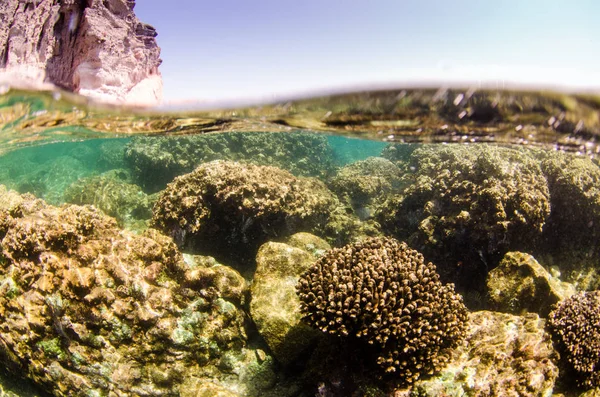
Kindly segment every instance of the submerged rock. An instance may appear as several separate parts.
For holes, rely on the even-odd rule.
[[[552,210],[544,231],[545,242],[543,252],[552,258],[552,264],[558,267],[564,275],[566,280],[577,283],[580,289],[600,289],[600,278],[597,267],[600,250],[598,243],[600,236],[600,167],[588,158],[568,153],[552,153],[552,155],[545,155],[541,165],[548,182],[550,194],[550,201]]]
[[[534,257],[528,254],[520,252],[507,252],[497,267],[489,272],[487,279],[488,294],[487,292],[488,309],[515,314],[526,312],[536,313],[543,317],[548,315],[553,305],[575,293],[575,288],[571,285],[556,279],[538,263]]]
[[[115,101],[141,105],[155,105],[162,99],[162,81],[158,68],[160,64],[160,49],[155,41],[156,33],[154,28],[139,21],[133,11],[135,0],[116,0],[94,1],[74,0],[67,2],[44,0],[25,2],[18,0],[4,0],[0,5],[0,18],[3,22],[0,26],[0,80],[13,84],[26,84],[37,88],[48,83],[97,99],[111,102]]]
[[[252,299],[250,305],[250,312],[260,334],[265,340],[277,360],[286,366],[293,363],[312,345],[319,336],[319,332],[301,321],[300,301],[296,293],[296,286],[301,274],[307,270],[317,258],[318,254],[317,247],[328,248],[328,244],[315,236],[311,236],[305,233],[290,236],[288,243],[268,242],[262,245],[258,251],[256,259],[257,266],[251,289]]]
[[[68,187],[63,194],[66,202],[79,205],[90,204],[98,208],[108,215],[116,218],[119,224],[133,230],[145,229],[145,224],[152,216],[152,207],[157,197],[146,195],[139,186],[127,182],[120,177],[126,173],[115,170],[103,174],[79,179]]]
[[[400,190],[402,171],[390,161],[379,157],[370,157],[365,160],[356,162],[343,167],[328,181],[328,185],[338,196],[341,200],[350,204],[361,219],[367,219],[374,215],[375,211],[373,207],[386,199],[389,194],[396,193]]]
[[[430,378],[418,381],[408,395],[424,397],[445,396],[451,397],[468,396],[478,397],[491,396],[551,396],[559,370],[555,364],[557,357],[548,334],[544,332],[544,322],[535,314],[528,314],[523,317],[487,311],[469,313],[467,333],[464,343],[460,345],[453,351],[448,365],[438,374]]]
[[[229,384],[222,383],[223,373],[218,367],[228,368],[226,357],[244,357],[247,340],[243,312],[237,305],[237,292],[220,284],[220,272],[210,270],[194,274],[194,268],[185,262],[172,241],[155,230],[149,228],[141,237],[118,229],[115,221],[91,207],[71,206],[53,207],[29,195],[21,195],[0,189],[0,308],[2,341],[0,345],[0,356],[9,368],[30,378],[57,396],[118,395],[173,395],[181,392],[185,380],[193,377],[220,382],[231,389],[246,390],[238,374],[228,374]]]
[[[177,178],[160,195],[153,212],[152,224],[175,239],[178,245],[212,255],[224,253],[242,259],[250,255],[254,256],[259,245],[271,238],[281,238],[302,231],[331,236],[332,240],[350,232],[351,217],[345,215],[333,216],[340,204],[334,194],[320,181],[314,178],[296,177],[286,171],[274,167],[215,160],[199,167],[192,172]],[[336,222],[343,218],[349,222],[331,226],[332,217]],[[337,230],[339,225],[345,230]]]
[[[177,137],[136,137],[126,147],[125,158],[133,172],[136,182],[150,192],[161,190],[177,176],[190,172],[203,163],[219,159],[249,162],[254,164],[274,166],[288,171],[297,176],[324,177],[333,171],[333,150],[325,136],[314,134],[296,132],[292,133],[274,133],[226,133]]]
[[[401,193],[389,199],[376,215],[386,232],[406,241],[436,263],[442,276],[457,283],[459,288],[482,288],[487,271],[495,266],[507,251],[534,247],[540,240],[543,228],[550,213],[550,196],[546,180],[537,160],[524,150],[482,144],[470,146],[457,145],[423,145],[412,152],[408,167],[411,171],[406,177],[407,188]]]

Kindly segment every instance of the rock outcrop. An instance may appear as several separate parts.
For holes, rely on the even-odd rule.
[[[126,103],[140,105],[150,105],[158,103],[162,97],[162,79],[158,69],[161,62],[160,51],[155,39],[157,33],[153,27],[139,21],[133,11],[135,4],[134,0],[20,0],[5,0],[0,3],[0,81],[37,88],[49,83],[70,91],[88,96],[101,101]]]

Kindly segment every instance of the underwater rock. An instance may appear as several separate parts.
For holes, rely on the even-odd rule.
[[[487,297],[488,308],[492,310],[515,314],[521,314],[526,311],[536,313],[543,317],[547,316],[554,304],[576,293],[574,286],[556,279],[538,263],[534,257],[528,254],[520,252],[507,252],[497,267],[489,272],[487,279],[487,286],[488,290]]]
[[[225,355],[241,355],[247,339],[244,327],[245,315],[223,292],[228,290],[219,286],[214,273],[195,278],[193,283],[186,283],[186,277],[193,269],[184,260],[171,239],[150,228],[141,236],[118,229],[115,221],[92,207],[71,206],[53,207],[29,195],[18,196],[3,189],[0,193],[0,235],[2,251],[0,259],[0,331],[3,336],[0,342],[0,355],[5,366],[30,378],[57,396],[122,395],[169,395],[180,392],[184,380],[194,376],[209,379],[218,378]]]
[[[126,169],[125,156],[126,141],[121,139],[113,139],[102,143],[98,148],[99,153],[96,162],[96,166],[99,170],[106,171],[113,169]]]
[[[300,301],[296,293],[296,285],[301,274],[307,270],[317,258],[317,254],[284,243],[272,242],[267,242],[259,248],[256,259],[256,270],[251,288],[251,295],[250,312],[259,332],[268,345],[276,359],[284,365],[290,365],[309,347],[314,344],[320,333],[301,321]],[[313,235],[309,244],[300,244],[305,246],[310,244],[315,247],[328,247],[326,242]],[[308,241],[307,234],[303,232],[302,236],[291,235],[290,240],[299,240]]]
[[[524,150],[483,144],[482,145],[424,145],[414,150],[407,168],[412,171],[406,175],[406,189],[386,202],[376,215],[384,231],[407,242],[437,264],[442,277],[456,283],[459,289],[482,288],[488,269],[493,268],[507,251],[534,247],[541,237],[543,228],[550,213],[550,198],[547,184],[538,162]]]
[[[467,312],[460,295],[455,293],[453,285],[442,285],[433,263],[426,263],[422,255],[405,244],[389,238],[373,238],[328,251],[302,274],[297,285],[297,290],[301,305],[300,310],[304,321],[327,334],[349,340],[349,344],[358,341],[364,344],[362,351],[358,349],[355,354],[363,356],[373,361],[371,365],[395,380],[411,384],[423,374],[432,373],[440,369],[447,363],[449,352],[459,344],[464,336],[467,318]]]
[[[178,245],[201,253],[215,256],[225,253],[240,259],[254,257],[258,246],[270,238],[281,238],[300,231],[312,232],[323,235],[327,233],[327,225],[332,214],[339,205],[337,198],[322,182],[314,178],[296,177],[286,171],[273,167],[216,160],[202,165],[192,172],[177,178],[161,193],[153,211],[152,224],[174,239]]]
[[[331,178],[328,182],[330,189],[336,193],[341,200],[350,204],[361,219],[368,219],[373,215],[374,211],[371,207],[377,204],[392,193],[397,193],[401,185],[401,181],[402,171],[390,161],[379,157],[371,157],[364,160],[353,163],[339,169],[336,175]]]
[[[66,188],[79,179],[89,175],[90,171],[86,168],[83,162],[72,157],[64,155],[55,158],[49,161],[33,164],[29,166],[28,170],[17,178],[13,178],[13,188],[21,193],[31,193],[38,197],[43,199],[50,204],[58,205],[64,202],[63,194]]]
[[[120,225],[124,226],[131,230],[145,229],[145,221],[152,217],[152,207],[157,197],[146,195],[139,186],[128,183],[121,179],[121,175],[127,176],[126,172],[121,172],[114,170],[103,174],[79,179],[68,187],[63,194],[66,202],[79,205],[90,204],[98,208],[108,215],[116,218]]]
[[[325,136],[300,132],[286,133],[226,133],[177,137],[136,137],[126,147],[125,158],[133,172],[136,182],[149,192],[155,192],[161,190],[177,176],[190,172],[203,163],[219,159],[249,162],[254,164],[274,166],[288,171],[297,176],[310,176],[323,178],[333,171],[333,151]]]
[[[600,291],[588,291],[574,295],[558,304],[555,310],[551,312],[548,318],[550,330],[557,343],[558,349],[561,353],[561,357],[571,371],[573,371],[578,385],[587,389],[600,387]]]
[[[551,396],[559,371],[554,362],[558,359],[549,336],[544,330],[544,321],[536,314],[530,313],[522,316],[486,311],[470,312],[465,341],[452,352],[449,364],[438,374],[428,379],[422,379],[415,384],[409,395],[427,397],[442,396],[457,397],[466,395],[476,397],[493,396]]]
[[[0,5],[0,18],[3,22],[0,26],[0,80],[12,84],[24,84],[39,88],[45,83],[51,83],[62,88],[103,101],[118,102],[140,105],[156,105],[162,98],[162,79],[158,70],[160,63],[160,51],[155,38],[157,34],[154,28],[139,21],[133,11],[135,0],[117,0],[95,1],[74,0],[66,2],[47,0],[25,2],[18,0],[4,0]]]
[[[559,268],[564,275],[566,280],[576,283],[580,289],[600,289],[600,277],[597,266],[600,249],[598,242],[600,238],[600,167],[587,157],[579,156],[568,153],[553,153],[542,161],[542,169],[548,181],[550,195],[551,213],[544,231],[544,243],[543,251],[553,258],[553,264]]]
[[[184,260],[191,268],[185,272],[184,278],[184,282],[187,286],[196,288],[209,286],[217,291],[219,296],[237,305],[241,305],[245,304],[249,287],[246,281],[239,272],[232,268],[218,263],[214,258],[207,256],[183,254]]]

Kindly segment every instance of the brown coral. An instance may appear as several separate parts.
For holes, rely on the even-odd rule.
[[[586,388],[592,388],[600,386],[600,291],[592,291],[577,294],[559,303],[557,307],[549,316],[549,327],[568,364],[576,371],[578,384]]]
[[[442,285],[434,265],[425,262],[422,255],[405,244],[389,238],[372,238],[361,242],[331,250],[318,260],[300,279],[297,288],[305,321],[329,334],[345,337],[355,337],[379,349],[377,363],[384,372],[397,372],[405,382],[412,382],[424,373],[430,373],[439,369],[447,362],[448,350],[457,345],[464,336],[467,318],[467,311],[460,296],[455,293],[453,285]]]
[[[256,248],[268,238],[286,236],[298,231],[323,231],[339,201],[323,183],[313,178],[296,177],[288,172],[274,167],[217,160],[203,165],[192,172],[177,178],[161,194],[154,208],[153,225],[173,237],[178,244],[214,254],[247,248]]]
[[[408,166],[412,173],[405,175],[407,188],[401,193],[389,199],[377,215],[384,231],[398,238],[406,241],[436,263],[441,274],[463,288],[482,285],[488,270],[494,267],[508,250],[530,250],[540,241],[545,223],[550,213],[550,197],[546,180],[538,162],[528,151],[483,144],[479,145],[423,145],[412,152]]]

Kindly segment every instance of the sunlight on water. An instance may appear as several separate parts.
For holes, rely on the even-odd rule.
[[[0,359],[7,371],[27,378],[15,383],[0,379],[1,395],[41,396],[30,384],[56,395],[306,396],[389,395],[578,395],[599,385],[600,297],[595,291],[600,287],[600,174],[597,139],[600,132],[600,98],[591,95],[458,89],[413,89],[345,94],[237,109],[170,113],[95,106],[69,94],[9,91],[0,96]]]

